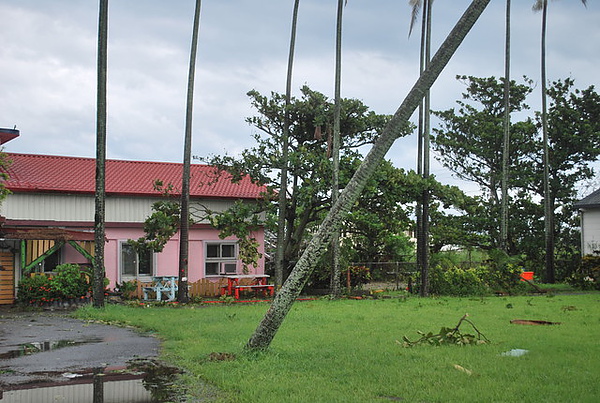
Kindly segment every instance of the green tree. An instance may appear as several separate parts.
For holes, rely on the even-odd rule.
[[[95,248],[93,282],[93,305],[98,308],[104,306],[104,279],[105,275],[104,262],[105,227],[105,199],[106,195],[105,186],[106,135],[106,113],[107,52],[108,30],[108,0],[100,0],[99,7],[98,42],[97,81],[97,116],[96,139],[95,214],[95,223],[94,227],[95,237]]]
[[[550,192],[550,158],[548,130],[547,115],[547,90],[546,67],[546,40],[547,20],[548,0],[536,0],[533,7],[534,11],[542,11],[541,46],[541,78],[542,112],[541,116],[543,144],[544,168],[544,210],[546,261],[546,270],[545,274],[547,282],[553,283],[555,279],[554,257],[555,241],[554,237],[555,227]],[[586,7],[587,5],[587,0],[580,0]]]
[[[477,245],[489,249],[497,248],[501,245],[497,219],[499,211],[499,187],[502,145],[500,140],[503,127],[503,83],[493,78],[463,77],[467,84],[467,92],[463,95],[466,101],[458,101],[459,108],[436,113],[442,122],[434,141],[434,146],[441,156],[443,164],[461,178],[477,183],[483,192],[475,211],[469,214],[473,229],[479,228],[486,237],[476,237]],[[551,101],[547,114],[550,164],[548,168],[550,181],[550,201],[557,220],[555,234],[560,245],[559,252],[572,251],[574,247],[572,233],[568,230],[573,226],[574,212],[571,206],[575,198],[577,184],[594,176],[589,164],[600,155],[600,129],[597,117],[600,112],[600,99],[593,87],[582,90],[573,90],[573,79],[555,81],[548,90],[548,96]],[[511,176],[509,183],[511,190],[509,198],[510,233],[507,250],[510,255],[525,254],[531,262],[542,263],[544,255],[542,219],[544,210],[538,201],[544,197],[544,159],[539,129],[542,124],[541,114],[537,113],[536,118],[512,123],[510,129],[513,148],[509,161]],[[513,80],[511,84],[511,111],[524,111],[526,97],[532,90],[529,82],[516,85]],[[477,107],[467,102],[473,101]]]
[[[302,98],[292,98],[286,108],[285,96],[273,92],[269,98],[254,91],[249,92],[252,104],[259,114],[246,120],[261,132],[255,136],[256,146],[242,152],[241,157],[219,156],[212,158],[209,163],[230,172],[235,178],[244,173],[272,189],[278,189],[282,154],[280,145],[286,111],[289,117],[289,156],[288,171],[289,175],[288,200],[286,212],[286,235],[284,243],[284,267],[297,260],[306,243],[306,234],[310,233],[331,206],[331,161],[328,157],[330,143],[324,133],[331,133],[335,105],[322,94],[305,86],[301,88]],[[354,163],[360,156],[358,148],[371,143],[378,133],[382,131],[390,117],[376,114],[360,101],[353,99],[341,99],[340,125],[343,138],[340,156],[340,187],[344,186],[354,171]]]
[[[485,196],[482,201],[486,207],[485,231],[489,238],[487,247],[496,248],[501,246],[500,223],[495,217],[500,216],[501,194],[501,187],[504,159],[502,151],[505,126],[504,86],[503,79],[458,76],[457,79],[464,81],[468,88],[463,95],[463,100],[457,101],[458,109],[452,108],[445,111],[433,112],[441,119],[440,127],[435,129],[434,148],[439,154],[443,165],[452,171],[461,179],[477,183]],[[526,172],[530,169],[527,165],[535,146],[534,139],[536,128],[532,119],[510,125],[514,150],[508,161],[512,171]],[[526,97],[532,90],[529,80],[524,84],[518,84],[512,80],[510,87],[510,112],[523,111],[529,107],[525,104]]]
[[[192,134],[193,104],[196,58],[199,29],[201,6],[201,0],[196,0],[193,27],[189,67],[187,92],[186,107],[186,117],[184,143],[182,178],[182,186],[180,208],[180,244],[179,251],[178,284],[177,302],[187,302],[188,298],[188,289],[187,285],[188,269],[189,241],[189,211],[190,189],[191,153]]]
[[[377,138],[364,160],[341,193],[339,198],[317,230],[291,273],[246,345],[247,349],[264,349],[268,347],[307,280],[325,248],[331,241],[333,233],[339,228],[347,213],[360,195],[366,183],[378,168],[385,155],[396,139],[405,132],[408,120],[420,103],[426,91],[430,88],[488,4],[490,0],[474,0],[450,33],[432,60],[429,66],[421,75],[382,133]]]
[[[553,81],[547,91],[547,95],[550,102],[547,110],[548,166],[546,167],[543,156],[537,155],[535,166],[544,165],[544,178],[548,170],[548,189],[540,181],[532,182],[537,184],[535,190],[538,195],[544,195],[545,203],[549,203],[554,223],[552,229],[552,238],[557,254],[569,247],[564,244],[570,238],[568,223],[576,219],[572,204],[577,198],[576,192],[577,184],[594,177],[594,172],[589,164],[597,160],[600,150],[600,97],[593,86],[583,90],[574,89],[574,80],[568,79]],[[537,118],[538,128],[542,125],[542,115],[538,114]]]

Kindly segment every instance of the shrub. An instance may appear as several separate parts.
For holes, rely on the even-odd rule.
[[[584,290],[600,290],[600,256],[596,255],[587,255],[582,258],[579,270],[571,275],[568,279],[569,284],[577,288]]]
[[[56,267],[56,274],[51,277],[43,275],[37,275],[22,278],[19,284],[18,289],[17,300],[22,303],[33,304],[42,304],[56,301],[78,299],[87,296],[90,290],[89,275],[76,264],[64,264]]]
[[[341,275],[343,278],[347,276],[349,270],[350,279],[350,283],[352,287],[354,287],[369,283],[371,280],[371,274],[370,269],[364,266],[350,266],[347,270],[342,272]],[[345,279],[342,278],[342,284],[346,283]]]
[[[89,273],[80,269],[79,265],[75,264],[64,264],[56,267],[56,274],[51,279],[51,284],[57,291],[61,299],[65,300],[79,298],[86,296],[90,292]]]
[[[116,284],[115,291],[116,291],[121,294],[121,297],[126,300],[129,300],[134,298],[134,294],[136,293],[137,289],[137,282],[136,280],[133,280],[129,281],[125,281],[120,284]]]
[[[22,278],[18,286],[17,301],[26,304],[41,304],[51,302],[58,300],[58,294],[52,287],[50,283],[50,278],[43,275],[34,275],[34,276]]]
[[[454,266],[444,270],[440,265],[430,268],[429,289],[430,293],[440,295],[468,296],[471,295],[483,295],[489,292],[489,289],[480,276],[480,270],[475,268],[465,269]]]

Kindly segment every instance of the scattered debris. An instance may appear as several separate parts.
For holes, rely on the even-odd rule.
[[[411,347],[420,344],[438,345],[447,344],[467,345],[470,344],[484,344],[490,342],[475,326],[471,321],[466,318],[470,315],[465,314],[459,321],[457,325],[453,328],[442,327],[438,333],[434,334],[433,332],[425,333],[418,331],[418,332],[422,337],[415,341],[411,341],[405,336],[403,336],[403,342],[396,340],[396,343],[400,344],[404,347]],[[459,328],[463,322],[469,323],[477,333],[477,336],[470,334],[464,334],[459,331]]]
[[[505,352],[499,355],[504,356],[519,357],[524,355],[528,353],[529,351],[530,350],[522,349],[512,349],[512,350]]]
[[[524,320],[518,319],[516,320],[511,320],[510,322],[511,324],[532,325],[558,325],[562,323],[558,322],[554,322],[539,320]]]
[[[457,364],[453,364],[454,368],[460,371],[465,373],[470,376],[473,374],[471,370],[465,368]]]

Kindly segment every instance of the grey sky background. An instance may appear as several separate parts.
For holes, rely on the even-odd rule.
[[[95,156],[96,58],[98,0],[0,0],[0,127],[20,128],[21,137],[6,144],[5,151],[91,157]],[[186,91],[194,0],[111,0],[109,5],[108,118],[107,157],[117,159],[181,162],[182,158]],[[226,153],[234,155],[253,145],[254,129],[243,120],[254,113],[245,94],[250,90],[284,92],[293,0],[203,0],[197,66],[193,134],[193,155],[205,156]],[[411,9],[407,0],[349,0],[344,12],[342,96],[360,99],[378,113],[394,113],[418,75],[419,30],[408,36]],[[579,0],[550,1],[547,43],[548,80],[572,77],[578,89],[598,84],[600,60],[600,6],[593,0],[585,8]],[[432,110],[442,110],[453,106],[465,88],[454,77],[458,74],[501,77],[504,73],[504,0],[493,1],[432,89]],[[304,83],[332,98],[333,91],[336,0],[301,0],[293,84],[294,95]],[[538,86],[527,102],[539,111],[541,13],[532,12],[533,1],[512,1],[512,79],[528,75]],[[434,3],[432,36],[435,50],[470,2],[466,0],[439,0]],[[415,165],[416,140],[414,135],[398,140],[388,155],[397,167],[412,169]],[[471,194],[476,188],[453,179],[450,173],[434,161],[432,172],[441,182],[457,184]]]

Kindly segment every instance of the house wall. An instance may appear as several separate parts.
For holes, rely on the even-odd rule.
[[[12,220],[29,220],[94,222],[94,195],[57,194],[19,193],[9,195],[0,206],[0,214]],[[106,222],[135,222],[142,223],[152,212],[152,204],[162,198],[158,197],[141,197],[107,196],[105,210]],[[192,200],[189,207],[192,211],[201,204],[211,210],[219,212],[228,208],[234,204],[233,200],[205,199],[207,200]]]
[[[212,228],[201,228],[199,229],[190,229],[189,236],[188,281],[193,282],[205,277],[204,269],[205,257],[205,242],[235,240],[235,237],[229,237],[222,240],[218,237],[219,231]],[[123,280],[120,274],[120,243],[125,242],[129,239],[136,239],[142,236],[143,232],[139,229],[128,228],[106,229],[106,237],[108,241],[105,246],[105,258],[106,276],[111,280],[110,287],[114,287],[115,283]],[[177,276],[178,272],[180,232],[168,241],[162,252],[155,254],[155,260],[154,275],[159,276]],[[261,246],[258,251],[264,255],[264,234],[262,230],[253,234]],[[264,257],[259,260],[259,266],[250,268],[250,274],[264,274]],[[238,272],[242,271],[242,263],[238,261]]]
[[[69,229],[69,222],[73,223],[72,229],[93,228],[94,216],[94,197],[89,195],[61,194],[44,194],[24,193],[9,195],[0,206],[0,214],[13,221],[19,221],[19,225],[27,225],[28,221],[35,222],[35,225],[57,225]],[[133,197],[113,197],[106,199],[106,224],[105,235],[107,239],[105,246],[105,261],[106,275],[110,280],[110,289],[123,280],[120,276],[120,243],[132,239],[138,239],[144,235],[141,223],[152,213],[151,205],[161,198]],[[188,281],[194,282],[204,277],[204,250],[206,241],[222,241],[218,236],[218,231],[205,224],[189,230],[189,246]],[[155,255],[154,275],[177,275],[179,258],[179,232],[167,244],[162,252]],[[233,200],[192,200],[190,207],[191,211],[200,204],[214,211],[222,211],[234,204]],[[67,245],[63,248],[61,259],[64,263],[90,264],[90,263],[71,246]],[[253,235],[261,246],[259,251],[264,254],[264,232],[261,230]],[[264,257],[256,268],[251,268],[250,273],[264,274]],[[238,271],[242,272],[242,265],[238,261]],[[225,240],[236,240],[231,237]]]
[[[582,247],[582,255],[592,254],[595,251],[600,251],[600,207],[595,209],[586,209],[581,211],[581,225]]]

